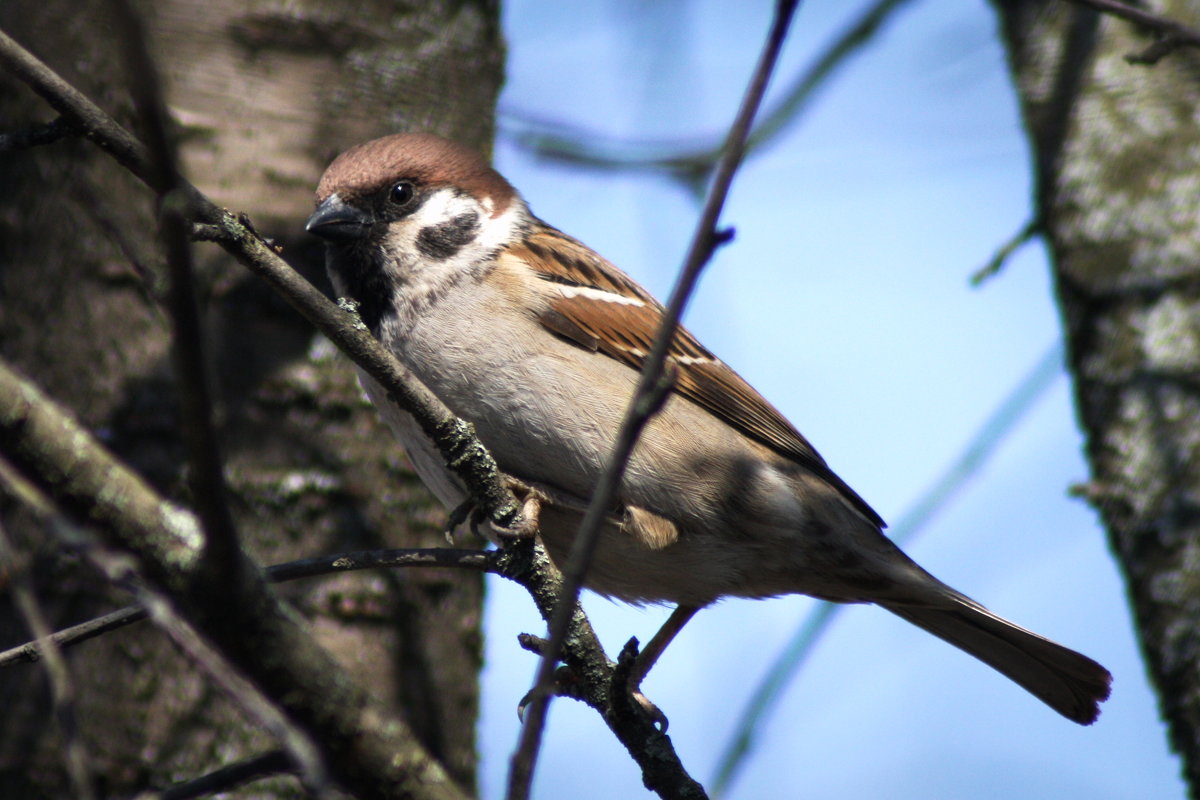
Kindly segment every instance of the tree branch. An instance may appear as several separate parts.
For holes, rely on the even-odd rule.
[[[76,710],[76,693],[70,670],[60,648],[52,638],[50,628],[34,589],[33,581],[28,571],[28,559],[19,557],[4,526],[0,522],[0,559],[11,585],[11,592],[15,605],[35,639],[34,643],[44,656],[44,666],[51,688],[54,716],[64,743],[64,756],[71,787],[76,797],[82,800],[93,800],[97,795],[86,748],[78,729]]]
[[[196,513],[202,521],[205,537],[203,558],[212,576],[228,573],[242,563],[237,531],[229,506],[222,457],[213,416],[212,391],[194,283],[194,268],[184,204],[188,188],[180,171],[177,149],[168,131],[168,118],[156,64],[149,53],[144,25],[125,0],[110,0],[115,11],[127,65],[135,108],[145,122],[154,183],[158,186],[159,234],[170,278],[166,304],[173,324],[172,351],[184,439],[188,454],[187,479]]]
[[[253,781],[289,772],[293,768],[286,755],[280,750],[267,752],[226,766],[194,779],[178,783],[160,791],[139,797],[138,800],[191,800],[224,792]]]
[[[267,582],[276,583],[358,570],[403,567],[449,567],[498,572],[493,553],[488,551],[432,548],[406,548],[342,553],[297,560],[267,567],[263,571]],[[144,620],[147,615],[142,606],[130,605],[94,619],[55,632],[50,636],[54,645],[64,648],[79,644],[113,630]],[[16,664],[39,661],[45,651],[36,639],[0,652],[0,669]]]
[[[309,734],[291,722],[280,707],[262,692],[180,614],[164,594],[136,582],[133,587],[140,604],[154,622],[190,660],[197,664],[223,689],[233,702],[259,726],[280,742],[308,792],[318,799],[331,798],[329,771],[316,742]]]
[[[1039,217],[1035,217],[1026,223],[997,249],[989,261],[970,275],[969,282],[974,287],[978,287],[1001,271],[1015,252],[1035,237],[1041,234],[1044,228],[1044,222]]]
[[[426,774],[396,787],[396,793],[362,791],[364,797],[397,796],[408,791],[419,797],[457,797],[436,792],[446,780],[439,767],[417,758],[407,729],[347,679],[277,602],[252,570],[243,587],[207,585],[189,574],[200,560],[196,518],[158,497],[38,391],[0,362],[0,447],[14,471],[68,512],[101,528],[115,545],[137,554],[154,580],[183,600],[182,611],[226,652],[236,666],[259,683],[326,752],[326,761],[349,787],[362,787],[344,774],[348,769],[363,781],[382,775],[394,783],[414,769]],[[646,784],[665,797],[703,797],[702,789],[689,777],[667,739],[640,710],[628,707],[624,688],[577,604],[575,626],[564,648],[565,659],[581,681],[580,697],[598,711],[641,767]],[[493,571],[526,587],[547,622],[559,599],[562,579],[537,539],[523,539],[507,550],[486,552],[456,549],[364,551],[291,562],[268,570],[271,580],[289,580],[342,571],[397,566],[452,566]],[[203,603],[217,592],[236,596],[244,614],[214,621]],[[137,620],[127,611],[108,616],[109,628]],[[25,646],[10,652],[29,652]]]
[[[519,145],[534,152],[540,157],[556,159],[578,166],[626,170],[659,170],[679,176],[690,185],[702,183],[722,154],[722,144],[718,137],[703,142],[670,140],[635,141],[609,140],[595,131],[574,129],[511,109],[506,112],[502,108],[501,127]],[[851,56],[869,43],[896,11],[911,0],[877,0],[838,36],[782,90],[782,96],[753,129],[747,141],[747,154],[760,149],[797,120],[816,94]]]
[[[332,658],[314,642],[298,618],[271,593],[253,565],[248,563],[221,581],[199,573],[201,542],[196,518],[164,500],[119,462],[54,403],[0,361],[0,448],[10,468],[47,496],[69,517],[95,525],[112,547],[135,554],[145,578],[168,593],[191,622],[321,747],[323,756],[343,786],[365,798],[417,797],[441,800],[459,799],[462,793],[416,741],[408,727],[385,706],[351,682]]]
[[[325,748],[341,782],[372,797],[408,793],[424,796],[456,796],[457,790],[377,703],[346,681],[336,667],[265,590],[256,571],[245,571],[244,586],[211,588],[209,595],[225,593],[225,617],[214,618],[202,592],[188,595],[188,581],[193,579],[200,545],[194,517],[161,500],[104,453],[104,467],[90,468],[84,486],[65,479],[53,462],[74,463],[70,449],[59,448],[45,466],[51,474],[40,474],[36,445],[20,454],[18,470],[37,476],[58,503],[93,522],[148,562],[146,570],[176,598],[189,598],[182,610],[250,675],[270,687],[268,692]],[[520,509],[501,481],[498,469],[469,424],[453,416],[441,401],[380,346],[357,317],[337,307],[283,261],[254,230],[248,219],[217,207],[191,185],[181,181],[173,196],[185,219],[271,285],[345,353],[390,392],[392,399],[413,415],[495,525],[512,529],[520,523]],[[581,670],[594,703],[642,768],[646,785],[663,786],[667,796],[700,797],[703,792],[684,770],[666,738],[640,712],[616,713],[608,701],[612,672],[595,666],[609,663],[595,638],[576,626],[566,653],[568,664]],[[106,114],[0,31],[0,63],[27,82],[67,119],[158,193],[168,189],[154,171],[147,149]],[[37,413],[24,401],[36,396],[35,405],[49,402],[0,363],[0,452],[32,446],[23,440],[21,416]],[[515,549],[528,555],[518,580],[531,592],[544,614],[558,586],[557,573],[538,542],[528,542]],[[123,496],[128,480],[136,485],[128,506],[95,500]],[[116,487],[104,483],[105,469],[113,472]],[[590,629],[580,610],[574,624]],[[71,436],[87,436],[73,425]],[[710,248],[722,239],[714,234]],[[263,649],[261,641],[276,643]]]
[[[53,646],[65,648],[79,644],[106,633],[146,619],[145,610],[137,606],[127,606],[102,616],[55,632],[48,637]],[[41,639],[36,639],[0,652],[0,669],[20,663],[36,662],[42,658],[46,651]]]
[[[1073,2],[1134,23],[1158,37],[1154,43],[1140,53],[1130,54],[1125,57],[1129,63],[1153,65],[1180,46],[1200,47],[1200,31],[1167,17],[1114,0],[1068,0]]]
[[[633,708],[625,681],[621,680],[614,665],[607,657],[579,604],[572,603],[571,634],[562,643],[562,657],[576,679],[577,697],[600,713],[605,722],[641,768],[644,785],[664,798],[678,798],[682,800],[701,800],[706,797],[703,788],[687,773],[674,750],[669,737],[639,708]],[[537,540],[525,538],[497,554],[497,564],[500,574],[526,587],[548,625],[565,600],[562,578]]]
[[[339,308],[287,264],[259,237],[244,215],[237,217],[214,204],[193,186],[181,180],[177,195],[188,220],[205,225],[206,234],[283,296],[300,313],[389,392],[393,400],[406,409],[437,444],[444,458],[464,482],[492,521],[504,528],[515,525],[520,509],[499,478],[497,465],[475,436],[471,425],[459,419],[425,386],[376,341],[356,317]],[[29,85],[71,123],[79,126],[85,135],[156,192],[168,190],[156,174],[148,149],[102,110],[0,30],[0,63]]]
[[[577,600],[605,519],[629,459],[644,426],[660,408],[671,386],[665,363],[683,311],[703,270],[717,247],[729,239],[730,233],[717,231],[718,219],[744,153],[747,139],[799,0],[779,0],[764,48],[727,137],[714,179],[678,278],[604,470],[597,483],[564,569],[563,595],[549,626],[549,639],[532,692],[532,701],[517,750],[512,758],[508,792],[509,800],[524,800],[528,798],[547,711],[555,665],[576,610]]]
[[[148,151],[139,141],[84,95],[0,29],[0,62],[16,77],[28,85],[70,124],[78,127],[82,134],[110,155],[145,183],[159,191],[162,187],[152,184],[151,162]]]
[[[0,153],[9,153],[40,146],[51,144],[76,133],[75,129],[60,116],[51,121],[23,130],[10,133],[0,134]]]

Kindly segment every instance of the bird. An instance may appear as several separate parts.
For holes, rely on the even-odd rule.
[[[665,310],[639,283],[590,248],[535,216],[519,192],[474,149],[429,133],[406,131],[359,144],[338,155],[321,176],[307,230],[326,241],[326,268],[337,295],[353,301],[371,333],[458,416],[470,423],[505,475],[543,499],[537,531],[553,562],[563,565]],[[1110,692],[1111,674],[1096,661],[999,616],[922,569],[885,535],[883,518],[833,470],[804,436],[740,376],[680,326],[667,354],[673,385],[659,412],[644,428],[606,516],[584,586],[602,595],[634,604],[674,604],[675,611],[645,651],[657,656],[694,612],[725,597],[760,598],[799,594],[841,603],[874,603],[997,669],[1067,719],[1084,725],[1094,722]],[[469,499],[467,490],[414,420],[365,372],[358,370],[363,389],[406,451],[417,474],[441,502],[453,510]]]

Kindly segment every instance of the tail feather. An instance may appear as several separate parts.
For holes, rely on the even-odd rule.
[[[959,605],[951,607],[936,607],[883,604],[886,609],[979,659],[1011,679],[1067,718],[1084,725],[1092,724],[1099,716],[1099,703],[1108,699],[1112,677],[1106,669],[1092,659],[1014,624],[960,595]]]

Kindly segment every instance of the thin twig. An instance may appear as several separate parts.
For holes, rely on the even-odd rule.
[[[615,665],[608,659],[582,609],[576,604],[571,634],[563,644],[563,656],[577,682],[571,695],[598,711],[610,729],[639,765],[644,785],[661,797],[679,800],[704,800],[706,796],[702,786],[687,773],[665,732],[658,729],[648,715],[612,699],[614,691],[627,692],[626,683],[616,684]],[[561,607],[562,588],[561,577],[537,539],[524,539],[497,553],[501,576],[522,584],[531,594],[544,620],[549,624],[556,608]]]
[[[274,750],[226,766],[196,778],[175,784],[160,791],[141,794],[136,800],[191,800],[224,792],[248,783],[277,775],[294,773],[294,768],[284,751]]]
[[[795,122],[802,112],[807,109],[819,89],[823,88],[837,71],[848,63],[849,57],[869,45],[895,12],[912,0],[880,0],[868,8],[819,54],[813,62],[783,90],[783,96],[775,106],[763,115],[762,121],[753,128],[747,143],[747,151],[751,152],[764,146]]]
[[[39,602],[29,570],[28,557],[18,554],[4,527],[0,521],[0,561],[11,582],[11,590],[17,610],[24,619],[40,651],[44,656],[43,665],[50,684],[55,720],[63,740],[67,771],[74,796],[83,800],[92,800],[96,795],[88,754],[77,723],[74,683],[63,653],[51,635],[51,629]]]
[[[381,568],[412,567],[435,567],[458,568],[495,572],[494,553],[488,551],[440,548],[406,548],[341,553],[292,561],[265,568],[264,575],[269,582],[276,583],[350,571]],[[86,622],[57,631],[52,636],[54,643],[63,648],[78,644],[105,633],[143,620],[147,617],[141,606],[131,605]],[[36,661],[42,656],[38,641],[30,641],[0,653],[0,669],[15,664]]]
[[[208,235],[214,235],[219,245],[271,286],[361,368],[384,387],[395,402],[410,412],[493,522],[504,528],[512,528],[519,514],[519,507],[500,479],[496,463],[475,436],[471,426],[453,415],[440,399],[385,350],[358,319],[338,307],[278,256],[244,220],[215,205],[192,185],[182,182],[181,198],[191,222],[204,225]],[[34,90],[90,139],[155,191],[163,192],[148,149],[113,119],[5,33],[0,30],[0,63]]]
[[[187,656],[204,670],[229,696],[239,709],[248,715],[282,745],[307,790],[317,797],[332,797],[330,776],[317,745],[308,734],[290,721],[286,714],[181,615],[164,593],[149,588],[140,581],[135,581],[134,590],[139,602],[147,611],[150,618]]]
[[[1200,31],[1183,24],[1173,19],[1115,0],[1068,0],[1073,2],[1134,23],[1156,35],[1159,39],[1140,53],[1127,55],[1125,60],[1134,64],[1153,65],[1180,46],[1200,47]]]
[[[728,238],[716,229],[720,213],[744,152],[745,144],[799,0],[779,0],[764,49],[730,130],[715,177],[682,268],[607,463],[595,489],[565,567],[563,591],[550,626],[548,643],[533,689],[533,699],[517,749],[511,760],[508,800],[528,799],[550,698],[549,690],[560,650],[577,605],[578,596],[602,526],[642,428],[659,407],[669,385],[665,382],[667,351],[673,341],[684,308],[702,271],[717,246]]]
[[[501,481],[497,467],[468,424],[454,417],[440,400],[380,346],[358,319],[337,308],[285,263],[246,221],[216,206],[189,184],[185,191],[189,220],[214,236],[223,248],[271,285],[413,415],[494,523],[510,529],[519,521],[519,507]],[[367,734],[348,741],[337,739],[324,742],[339,754],[330,762],[352,786],[369,786],[389,794],[412,793],[417,786],[429,793],[456,797],[457,790],[422,751],[404,741],[408,731],[358,696],[357,688],[344,681],[330,683],[321,676],[337,669],[311,641],[289,627],[290,621],[267,597],[255,594],[256,609],[236,615],[242,625],[287,643],[288,655],[271,654],[279,669],[264,671],[262,664],[247,662],[244,667],[278,691],[285,691],[289,712],[302,714],[309,729],[348,723],[342,718],[364,704],[371,708],[359,721],[368,727]],[[118,507],[97,500],[106,489],[101,479],[112,479],[122,468],[109,459],[106,466],[54,486],[54,498],[101,526],[153,564],[168,581],[191,566],[185,513],[157,500],[151,502],[144,486],[133,494],[138,501]],[[0,31],[0,62],[30,85],[149,186],[159,191],[146,149],[102,111]],[[682,767],[667,738],[642,717],[622,721],[606,714],[605,720],[642,767],[644,781],[666,797],[703,797],[703,792]],[[31,430],[25,421],[32,411],[25,398],[40,395],[0,364],[0,446],[17,447],[18,467],[39,480],[56,480],[57,464],[24,458]],[[533,548],[534,553],[516,579],[533,595],[544,615],[556,594],[551,576],[558,573],[535,541],[517,549]],[[608,664],[581,612],[575,621],[570,652],[575,663]],[[611,669],[584,676],[597,708],[610,690]],[[319,712],[311,716],[304,705],[319,686],[326,692]],[[319,662],[320,670],[295,671],[294,666]],[[87,436],[77,428],[62,435],[75,439]],[[384,782],[362,783],[384,774],[390,777]],[[66,464],[77,454],[58,453]],[[5,409],[10,398],[20,399]],[[43,397],[38,404],[53,405]]]
[[[272,582],[283,582],[343,572],[385,568],[408,567],[436,567],[468,569],[495,573],[499,572],[494,551],[448,548],[398,548],[351,552],[292,561],[264,569],[267,579]]]
[[[973,273],[968,280],[971,285],[977,287],[1000,272],[1014,253],[1025,244],[1029,242],[1043,230],[1041,218],[1034,218],[1029,221],[998,248],[989,261]]]
[[[0,134],[0,154],[14,152],[54,143],[78,132],[60,116],[49,122],[24,130],[8,133]]]
[[[345,789],[362,798],[420,797],[429,800],[459,800],[464,794],[417,741],[410,728],[385,705],[351,681],[290,610],[266,586],[252,566],[233,571],[243,585],[235,587],[212,578],[196,581],[200,545],[196,517],[163,499],[110,454],[88,432],[46,396],[0,361],[0,451],[9,471],[22,477],[21,498],[38,491],[52,500],[58,513],[92,526],[138,570],[155,590],[164,589],[220,654],[251,680],[256,689],[282,708],[296,728],[312,738]],[[239,597],[242,607],[213,602],[213,596],[224,593]],[[48,504],[34,496],[32,507],[41,508]]]
[[[111,631],[145,619],[146,615],[144,610],[136,606],[127,606],[102,616],[55,632],[49,637],[54,646],[61,648],[71,647]],[[35,662],[42,658],[43,649],[40,640],[34,640],[0,652],[0,668],[22,663]]]
[[[0,63],[32,89],[71,124],[78,126],[83,135],[103,149],[141,180],[156,189],[161,188],[152,184],[151,161],[146,147],[83,94],[0,29]]]
[[[519,145],[534,152],[539,156],[561,160],[576,165],[605,169],[665,171],[679,176],[689,183],[709,174],[722,152],[721,141],[646,140],[642,141],[612,140],[595,131],[569,128],[561,123],[544,120],[518,110],[501,108],[500,129]],[[879,0],[858,17],[782,90],[780,99],[762,115],[762,121],[755,125],[747,141],[747,154],[766,146],[805,111],[816,94],[840,68],[848,63],[849,57],[869,44],[897,10],[911,0]]]
[[[149,53],[145,28],[126,0],[111,0],[122,35],[133,100],[147,133],[154,184],[159,186],[160,235],[170,278],[167,307],[173,323],[172,349],[184,437],[188,455],[187,477],[195,509],[202,522],[205,536],[204,552],[205,566],[214,575],[226,573],[242,563],[238,536],[229,505],[213,411],[212,392],[194,283],[194,268],[189,239],[190,227],[185,217],[186,184],[180,172],[177,150],[168,130],[169,123],[156,62]]]
[[[150,619],[162,630],[230,696],[234,703],[281,743],[308,789],[319,797],[329,797],[330,779],[316,744],[301,728],[290,721],[281,709],[176,611],[172,602],[162,591],[151,587],[140,573],[134,560],[127,555],[106,548],[90,538],[56,507],[54,499],[39,486],[28,484],[24,490],[42,495],[29,507],[42,522],[62,539],[73,544],[88,542],[83,552],[112,582],[129,590]],[[73,695],[67,677],[65,661],[40,613],[36,611],[29,618],[38,638],[38,645],[54,684],[56,704],[61,690],[68,702]],[[94,797],[89,780],[76,788],[76,795],[85,798]],[[0,559],[11,549],[0,526]],[[64,730],[70,754],[75,720],[69,718],[70,727]],[[78,747],[74,747],[73,757],[78,758]]]

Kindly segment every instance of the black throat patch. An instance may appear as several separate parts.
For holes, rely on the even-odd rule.
[[[344,286],[346,295],[358,304],[358,312],[363,322],[375,337],[379,339],[381,319],[390,307],[390,288],[382,272],[366,253],[355,252],[347,247],[331,244],[327,248],[327,272]]]
[[[417,236],[416,245],[421,254],[434,260],[445,260],[454,256],[465,246],[473,242],[480,228],[480,222],[477,212],[465,212],[444,223],[423,228]]]

